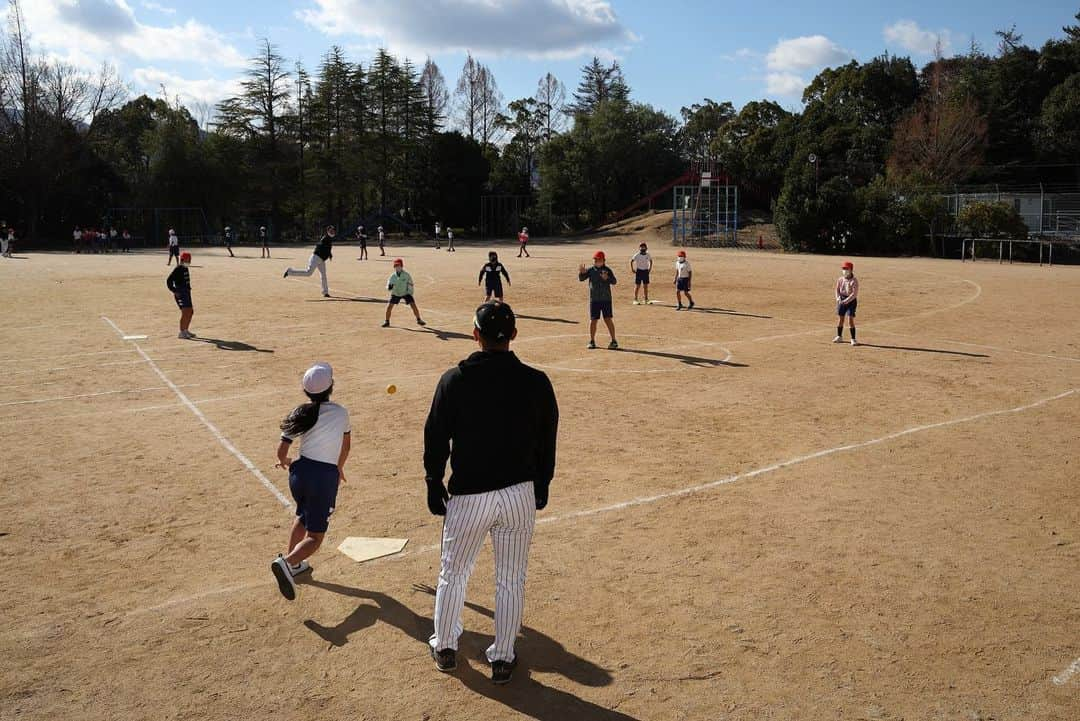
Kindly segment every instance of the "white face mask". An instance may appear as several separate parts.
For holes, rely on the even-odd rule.
[[[845,270],[844,269],[843,274],[845,278],[849,279],[853,277],[853,271],[851,270]]]

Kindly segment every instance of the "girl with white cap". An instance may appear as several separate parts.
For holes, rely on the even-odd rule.
[[[288,469],[290,491],[297,504],[296,519],[291,530],[287,552],[278,556],[270,566],[284,597],[292,601],[296,596],[294,577],[310,569],[307,559],[321,546],[335,504],[339,484],[345,482],[344,465],[350,452],[350,419],[346,408],[329,401],[333,388],[333,371],[328,363],[320,362],[307,369],[301,383],[309,402],[296,407],[281,423],[281,439],[277,451],[278,462],[274,467]],[[299,457],[294,461],[287,456],[295,439],[300,439]]]

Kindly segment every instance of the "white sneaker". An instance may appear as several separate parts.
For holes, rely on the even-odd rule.
[[[850,344],[851,346],[855,346],[859,345],[859,344],[855,338],[851,339]]]
[[[834,338],[832,342],[835,343],[842,343],[843,341],[842,337],[839,335],[835,337]]]
[[[289,567],[283,556],[280,553],[275,560],[271,563],[271,569],[277,581],[280,593],[288,600],[294,600],[296,597],[296,590]]]
[[[295,566],[289,564],[289,570],[293,578],[311,570],[311,568],[307,560],[303,560]]]

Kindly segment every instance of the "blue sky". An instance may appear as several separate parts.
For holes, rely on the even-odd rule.
[[[186,103],[211,103],[235,91],[237,78],[262,35],[270,38],[291,62],[300,57],[311,68],[331,44],[342,45],[351,59],[366,62],[379,45],[422,64],[428,55],[439,65],[452,90],[468,50],[490,67],[507,101],[533,93],[540,77],[550,70],[572,91],[578,82],[581,66],[593,56],[620,60],[635,98],[677,115],[679,107],[708,98],[731,101],[738,107],[753,99],[770,98],[797,110],[802,86],[824,67],[856,58],[863,61],[885,52],[911,56],[919,66],[930,58],[939,37],[947,53],[965,51],[973,37],[988,53],[996,50],[995,30],[1015,24],[1027,43],[1038,48],[1049,38],[1058,38],[1079,8],[1075,1],[1045,0],[1035,3],[1006,3],[999,0],[883,3],[775,0],[764,4],[705,0],[263,0],[21,0],[34,45],[43,51],[89,68],[111,60],[134,91],[158,95],[162,86]]]

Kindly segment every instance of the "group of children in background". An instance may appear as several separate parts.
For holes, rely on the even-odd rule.
[[[597,347],[595,338],[599,320],[603,321],[610,335],[609,349],[618,349],[613,317],[611,287],[617,284],[616,274],[606,263],[604,251],[595,251],[592,268],[581,263],[578,273],[578,281],[588,281],[589,295],[589,350]],[[188,327],[193,313],[188,268],[191,256],[180,252],[179,240],[174,230],[169,229],[169,265],[173,257],[177,257],[177,267],[169,277],[167,285],[172,292],[181,311],[179,338],[194,338]],[[845,261],[834,289],[839,321],[834,343],[843,342],[844,317],[848,319],[852,345],[857,346],[855,320],[859,287],[851,261]],[[389,327],[394,307],[403,301],[412,311],[419,326],[426,326],[414,296],[415,287],[412,277],[404,268],[403,258],[393,260],[393,272],[387,280],[387,289],[390,293],[382,327]],[[317,269],[320,273],[323,297],[330,297],[325,263],[332,259],[332,247],[336,234],[335,226],[327,226],[326,231],[314,249],[306,269],[287,268],[283,277],[297,276],[310,277]],[[484,302],[504,299],[503,278],[510,285],[510,275],[495,251],[490,251],[478,277],[478,285],[483,284],[485,288]],[[649,297],[650,277],[654,262],[644,241],[630,260],[630,267],[635,276],[634,305],[655,303]],[[676,252],[673,283],[676,291],[676,311],[691,310],[695,307],[691,289],[693,271],[685,250]],[[361,241],[361,259],[367,259],[366,234],[362,225],[357,228],[357,236]],[[523,228],[519,236],[519,258],[523,252],[527,256],[527,229]],[[383,227],[378,227],[380,255],[385,255]],[[436,243],[442,229],[441,224],[436,223]],[[227,226],[225,236],[231,240],[231,232]],[[452,231],[448,231],[448,237],[452,245]]]
[[[116,227],[111,227],[107,230],[90,227],[83,229],[77,225],[72,232],[73,250],[76,254],[87,253],[130,252],[132,237],[127,228],[119,232]]]

